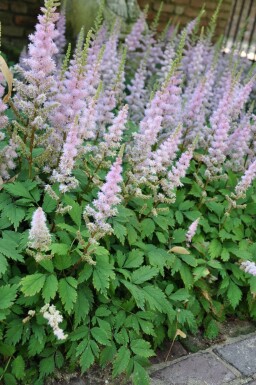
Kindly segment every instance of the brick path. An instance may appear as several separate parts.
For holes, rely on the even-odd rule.
[[[188,355],[175,361],[153,365],[150,371],[152,380],[150,385],[246,385],[256,385],[256,332],[252,334],[232,339],[224,344],[210,348],[204,351]]]

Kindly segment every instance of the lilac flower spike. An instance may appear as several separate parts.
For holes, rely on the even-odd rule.
[[[121,187],[119,185],[122,181],[122,167],[121,165],[122,161],[119,156],[112,166],[106,177],[106,181],[101,188],[98,194],[98,198],[92,202],[94,207],[95,208],[91,208],[88,204],[85,209],[84,216],[93,216],[95,223],[88,223],[87,226],[92,234],[99,232],[105,233],[107,232],[111,232],[112,229],[110,225],[106,223],[107,219],[111,217],[116,215],[117,211],[115,207],[121,202],[121,198],[118,196],[121,191]]]
[[[235,194],[236,192],[237,197],[242,197],[245,195],[246,191],[250,186],[253,181],[256,177],[256,158],[249,166],[245,173],[242,177],[240,181],[237,185],[235,189]]]
[[[8,119],[4,114],[7,108],[7,106],[3,101],[2,99],[4,95],[5,89],[3,85],[4,81],[4,78],[2,73],[0,71],[0,129],[4,128],[6,125],[8,121]],[[4,137],[2,133],[0,133],[0,139],[1,141]]]
[[[246,261],[242,262],[240,266],[242,270],[243,270],[247,273],[252,274],[250,275],[256,276],[256,264],[253,262],[249,261]]]
[[[168,174],[167,179],[162,181],[162,186],[167,195],[171,197],[172,199],[175,196],[174,191],[177,187],[182,186],[181,178],[185,177],[186,173],[187,170],[190,164],[190,162],[193,156],[193,147],[191,146],[186,152],[182,153],[182,154],[179,160],[178,160],[176,164]]]
[[[30,232],[29,230],[29,247],[30,247],[37,250],[38,251],[46,251],[48,250],[51,243],[51,236],[46,224],[46,217],[44,212],[42,208],[40,206],[34,213],[32,219]]]
[[[198,224],[199,224],[200,218],[198,218],[190,225],[186,234],[186,238],[187,246],[189,246],[197,230]]]
[[[123,132],[125,128],[125,124],[127,123],[128,113],[128,105],[125,105],[119,112],[117,116],[114,118],[113,123],[109,128],[107,134],[106,132],[103,138],[108,151],[115,150],[120,147],[120,144],[122,137]]]

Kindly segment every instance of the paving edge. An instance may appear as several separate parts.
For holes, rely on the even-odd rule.
[[[230,364],[226,361],[214,351],[217,347],[221,347],[226,346],[231,344],[249,339],[252,337],[256,337],[256,331],[248,334],[244,334],[237,337],[231,337],[226,339],[225,343],[219,344],[214,344],[208,348],[195,353],[190,353],[175,360],[154,364],[148,368],[148,373],[150,375],[162,369],[164,369],[174,364],[179,362],[184,361],[189,357],[203,354],[204,353],[209,353],[222,362],[224,366],[225,366],[237,376],[238,378],[226,384],[229,385],[239,385],[248,384],[248,382],[256,378],[256,375],[248,377],[244,377],[234,366]],[[163,381],[158,379],[151,379],[151,385],[165,385]]]

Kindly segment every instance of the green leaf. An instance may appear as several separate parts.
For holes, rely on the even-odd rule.
[[[46,303],[49,303],[51,299],[54,299],[56,295],[56,293],[58,289],[58,281],[55,275],[54,274],[50,274],[52,275],[47,276],[42,292],[42,295]]]
[[[14,182],[16,183],[8,183],[4,185],[4,189],[10,194],[13,196],[18,197],[22,197],[27,198],[31,200],[33,200],[33,199],[27,187],[23,183],[19,182]],[[36,185],[31,185],[32,188],[36,187],[34,186]]]
[[[242,292],[238,286],[232,281],[231,280],[228,288],[227,295],[227,296],[232,307],[235,309],[241,300],[242,296]]]
[[[127,268],[136,268],[140,266],[143,262],[144,259],[143,256],[144,253],[142,252],[138,249],[133,249],[128,255],[128,256],[124,264],[124,267]]]
[[[23,262],[24,259],[22,255],[18,253],[18,252],[16,249],[16,244],[13,242],[7,239],[0,239],[0,253],[4,255],[4,256],[13,260]]]
[[[191,288],[193,284],[193,277],[192,275],[189,267],[183,263],[182,264],[180,268],[180,274],[186,288]]]
[[[145,218],[140,224],[141,230],[141,235],[142,239],[146,237],[149,237],[154,233],[155,229],[155,225],[153,220],[149,218]]]
[[[70,314],[73,308],[77,298],[77,289],[76,291],[77,285],[77,281],[72,277],[66,277],[68,278],[64,278],[60,279],[59,284],[59,294],[63,305],[65,310]]]
[[[25,363],[21,355],[20,355],[16,357],[12,363],[12,373],[18,380],[22,379],[25,375]]]
[[[179,225],[180,225],[182,224],[184,219],[183,215],[180,211],[176,211],[175,213],[175,217]]]
[[[6,309],[13,305],[14,301],[16,297],[18,285],[12,285],[12,286],[8,284],[9,285],[1,286],[0,289],[0,310]]]
[[[211,211],[218,215],[218,217],[221,217],[223,213],[225,208],[223,204],[212,201],[208,202],[207,201],[206,205],[210,210]]]
[[[0,276],[2,276],[6,271],[8,267],[8,263],[5,257],[3,256],[5,255],[0,254]]]
[[[165,295],[162,290],[158,287],[156,286],[148,285],[143,287],[143,292],[145,299],[148,303],[152,311],[153,310],[157,310],[160,312],[168,313],[168,311],[171,307],[170,303],[167,300]]]
[[[69,246],[67,244],[63,243],[53,243],[50,248],[53,253],[58,255],[65,256],[67,255],[69,250]]]
[[[90,304],[88,300],[89,296],[89,294],[91,295],[90,289],[86,288],[86,289],[81,286],[83,285],[79,285],[79,288],[77,294],[77,298],[76,302],[74,306],[75,320],[75,327],[83,320],[85,319],[89,312],[90,308]]]
[[[45,213],[50,213],[54,212],[57,206],[57,201],[53,199],[46,193],[44,197],[42,208]]]
[[[230,254],[228,250],[224,248],[223,248],[221,252],[221,258],[223,262],[224,260],[224,262],[229,260],[230,256]]]
[[[116,236],[121,243],[122,244],[124,244],[125,240],[125,236],[127,235],[127,231],[125,226],[116,221],[114,221],[113,227],[115,236]]]
[[[150,280],[157,275],[159,271],[156,267],[147,266],[143,266],[141,267],[132,273],[131,280],[133,283],[138,285]]]
[[[42,359],[39,364],[40,378],[45,377],[53,373],[55,369],[55,366],[54,355],[52,355],[50,356]]]
[[[65,195],[64,200],[66,204],[72,206],[72,211],[71,209],[68,213],[69,215],[77,226],[78,226],[79,229],[81,225],[82,215],[82,207],[68,195]]]
[[[211,319],[208,323],[206,328],[205,331],[205,337],[211,339],[213,339],[217,337],[219,332],[219,328],[217,322],[213,319]]]
[[[4,384],[7,385],[17,385],[17,382],[14,376],[10,373],[5,373],[4,376]]]
[[[8,323],[8,328],[6,334],[6,338],[5,340],[8,344],[15,345],[21,340],[22,336],[23,328],[24,324],[23,324],[21,319],[19,318],[13,320]]]
[[[113,365],[113,377],[115,377],[122,373],[127,369],[130,359],[130,353],[129,349],[126,348],[128,347],[122,346],[118,351],[116,358]]]
[[[186,237],[186,230],[181,229],[178,229],[174,230],[172,237],[173,238],[172,243],[176,244],[177,243],[181,243],[185,241]]]
[[[147,358],[155,355],[153,349],[152,351],[151,346],[149,342],[142,339],[136,339],[131,341],[131,349],[133,352],[135,354],[139,356]]]
[[[127,225],[127,236],[129,244],[132,245],[136,242],[138,236],[136,231],[132,225]]]
[[[82,373],[86,372],[94,362],[95,359],[90,345],[88,345],[82,354],[80,358],[80,362],[81,370]]]
[[[63,354],[58,350],[57,352],[56,350],[55,357],[55,364],[58,369],[62,368],[64,364],[65,360]]]
[[[21,289],[25,296],[32,296],[41,291],[45,283],[46,277],[46,275],[39,273],[34,273],[36,274],[29,275],[21,279]]]
[[[171,294],[169,298],[174,301],[187,301],[189,298],[189,292],[185,289],[180,289],[175,292],[176,293]]]
[[[14,226],[16,232],[21,221],[25,218],[26,212],[26,210],[12,203],[10,203],[3,209],[3,213],[10,221]]]
[[[96,290],[104,294],[105,294],[109,286],[110,279],[114,279],[115,275],[113,271],[113,266],[110,264],[108,256],[97,257],[96,265],[93,270],[93,284]]]
[[[213,239],[210,244],[208,249],[210,257],[213,258],[217,258],[221,256],[222,249],[222,245],[221,244],[217,239]]]
[[[106,330],[103,329],[98,327],[95,327],[91,329],[91,333],[93,337],[96,341],[102,345],[110,345],[111,334],[108,335],[106,331]]]
[[[142,290],[128,281],[122,280],[121,281],[124,285],[129,291],[132,295],[132,296],[136,303],[138,307],[144,310],[145,296]]]
[[[134,365],[134,367],[132,376],[133,382],[134,385],[147,385],[151,382],[150,381],[149,375],[144,367],[137,362],[135,360]]]

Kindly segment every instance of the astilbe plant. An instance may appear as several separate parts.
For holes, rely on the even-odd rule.
[[[147,27],[145,10],[125,39],[120,38],[120,20],[114,20],[111,27],[102,22],[102,5],[94,27],[85,38],[82,30],[73,53],[69,45],[64,57],[64,15],[59,19],[57,0],[46,0],[35,30],[31,36],[27,54],[16,67],[13,93],[4,94],[11,85],[7,70],[0,74],[0,172],[2,177],[0,196],[0,305],[1,333],[0,382],[6,385],[17,383],[43,385],[47,376],[62,371],[76,371],[87,372],[93,364],[111,368],[113,377],[126,375],[136,385],[148,384],[149,377],[145,369],[154,351],[166,338],[175,339],[178,329],[186,333],[196,333],[199,327],[209,339],[217,337],[219,323],[235,313],[256,319],[256,227],[255,223],[256,207],[255,183],[256,171],[256,120],[250,95],[255,85],[254,69],[234,51],[224,57],[219,41],[215,46],[211,43],[217,12],[213,17],[208,30],[197,33],[200,16],[180,32],[176,29],[157,36],[157,20]]]

